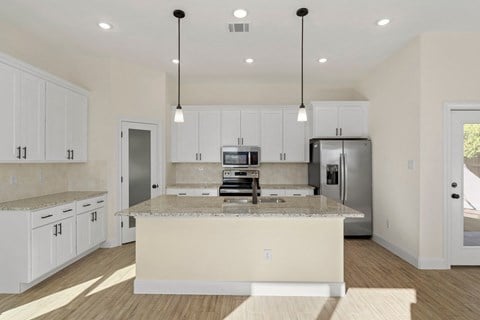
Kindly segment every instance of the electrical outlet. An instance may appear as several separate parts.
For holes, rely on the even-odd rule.
[[[386,226],[388,230],[390,228],[390,224],[389,219],[386,219]]]
[[[270,249],[264,249],[264,259],[268,261],[271,261],[273,257],[272,252],[272,250]]]
[[[13,176],[10,176],[10,184],[13,185],[17,184],[17,177],[15,175],[11,175]]]
[[[408,169],[411,170],[415,170],[415,160],[408,160],[407,165]]]

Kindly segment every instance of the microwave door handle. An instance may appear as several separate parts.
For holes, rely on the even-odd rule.
[[[248,161],[247,165],[251,165],[252,161],[251,163],[251,152],[248,152]]]

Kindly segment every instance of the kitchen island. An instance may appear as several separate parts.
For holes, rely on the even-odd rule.
[[[250,198],[196,197],[160,196],[132,207],[116,214],[136,217],[136,278],[134,286],[134,293],[169,294],[212,294],[310,296],[341,296],[345,293],[343,257],[343,218],[348,217],[363,217],[362,213],[322,196],[268,198],[260,197],[258,204],[249,203]]]

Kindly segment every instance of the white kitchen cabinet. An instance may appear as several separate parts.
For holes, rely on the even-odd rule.
[[[222,128],[221,132],[222,140],[222,145],[245,145],[256,146],[260,145],[260,115],[258,110],[222,110],[222,122],[221,120]]]
[[[75,245],[76,241],[75,222],[73,217],[69,217],[56,223],[58,229],[56,239],[56,266],[61,266],[62,265],[76,256],[76,249]]]
[[[218,188],[187,188],[167,187],[166,193],[167,195],[188,196],[201,196],[205,197],[212,196],[218,196]]]
[[[16,69],[5,64],[0,63],[0,110],[2,114],[0,121],[0,161],[11,162],[39,161],[44,160],[45,104],[45,81],[28,73]]]
[[[304,122],[297,122],[298,107],[282,107],[280,108],[272,108],[262,111],[261,116],[262,129],[261,136],[261,162],[306,162],[308,157],[306,153],[307,147],[306,126]]]
[[[220,148],[221,140],[220,136],[221,130],[221,116],[220,111],[214,110],[211,111],[207,110],[200,111],[188,110],[184,110],[184,123],[174,123],[172,129],[172,162],[220,162]],[[172,120],[174,113],[174,109],[172,112]]]
[[[76,249],[78,254],[85,252],[106,240],[105,207],[105,197],[99,197],[85,200],[77,203],[76,229],[77,241]]]
[[[46,160],[53,161],[61,161],[84,162],[87,160],[87,109],[88,103],[86,97],[67,89],[52,83],[47,83],[46,94]]]
[[[368,136],[368,102],[364,101],[320,101],[316,102],[312,102],[313,108],[313,117],[312,121],[313,125],[313,131],[312,135],[314,138],[329,137],[334,137],[338,138],[343,137],[362,137],[364,138]]]
[[[261,195],[264,196],[298,196],[298,197],[302,196],[306,196],[313,195],[313,189],[309,188],[296,188],[292,189],[284,188],[262,188],[261,191]]]
[[[284,192],[285,192],[285,196],[307,196],[312,195],[314,194],[313,189],[285,189]]]

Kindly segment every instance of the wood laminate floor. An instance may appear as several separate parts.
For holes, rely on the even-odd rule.
[[[273,319],[277,320],[304,319],[348,319],[361,320],[384,319],[450,319],[455,320],[480,319],[480,268],[465,267],[442,271],[426,271],[418,270],[370,240],[345,240],[345,276],[348,289],[346,298],[276,297],[200,296],[146,295],[133,295],[134,259],[135,249],[133,244],[111,249],[101,249],[61,271],[25,293],[18,295],[0,295],[0,320],[47,319],[51,320],[64,319],[216,319]]]

